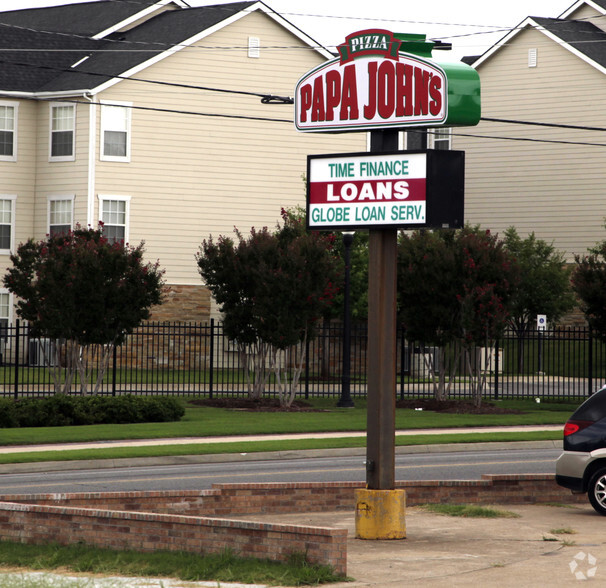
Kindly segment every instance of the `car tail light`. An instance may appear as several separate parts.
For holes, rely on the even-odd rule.
[[[570,420],[565,423],[564,429],[564,435],[565,437],[578,432],[593,424],[593,421],[575,420]]]

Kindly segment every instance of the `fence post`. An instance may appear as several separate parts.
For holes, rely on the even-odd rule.
[[[210,351],[209,374],[209,398],[212,399],[213,397],[213,382],[214,360],[214,320],[212,317],[210,320]]]
[[[310,371],[309,367],[310,361],[310,341],[309,337],[306,337],[305,363],[305,397],[306,401],[309,397],[309,375]]]
[[[113,349],[113,362],[112,369],[113,367],[112,380],[112,396],[116,397],[116,389],[117,367],[117,348],[114,342]]]
[[[20,322],[17,318],[15,328],[15,360],[14,383],[14,399],[17,400],[18,399],[19,377],[19,366],[20,344]]]
[[[498,337],[495,341],[495,363],[494,370],[495,368],[494,385],[494,400],[499,400],[499,393],[498,389],[499,383],[499,342]]]
[[[591,396],[593,392],[593,341],[592,330],[593,329],[589,328],[588,335],[589,346],[588,355],[588,396]]]
[[[400,400],[404,400],[404,392],[405,362],[406,358],[405,339],[405,329],[402,324],[400,327],[400,368],[399,372],[400,378]]]

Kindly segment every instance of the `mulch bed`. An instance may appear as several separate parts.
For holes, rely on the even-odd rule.
[[[523,411],[512,409],[506,409],[490,403],[482,403],[481,407],[476,407],[473,402],[461,400],[450,400],[438,401],[434,399],[411,399],[409,400],[401,400],[396,402],[396,408],[414,409],[418,408],[429,411],[460,414],[522,414]]]
[[[206,406],[237,410],[261,412],[323,412],[327,409],[318,409],[306,402],[297,400],[288,408],[281,407],[277,398],[263,398],[256,400],[240,397],[227,397],[229,398],[203,399],[190,400],[190,404],[201,406]],[[396,408],[415,409],[419,408],[428,411],[462,414],[521,414],[523,411],[502,408],[489,403],[484,403],[478,408],[472,402],[460,400],[453,400],[437,401],[433,399],[411,399],[396,401]],[[337,400],[335,397],[335,406]]]
[[[280,406],[278,399],[270,398],[262,398],[258,400],[252,400],[247,398],[237,397],[231,397],[227,398],[207,399],[195,399],[188,402],[191,404],[201,406],[206,406],[237,410],[267,412],[322,412],[322,409],[317,409],[303,401],[294,401],[290,407],[286,408]]]

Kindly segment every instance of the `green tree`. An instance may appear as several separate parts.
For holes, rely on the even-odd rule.
[[[332,303],[339,284],[339,266],[332,251],[332,241],[315,232],[304,232],[286,216],[283,225],[272,234],[266,227],[260,230],[253,229],[247,239],[236,230],[236,241],[222,236],[215,242],[211,237],[203,242],[196,257],[200,273],[224,315],[224,326],[227,336],[237,344],[247,370],[249,394],[252,398],[260,398],[268,378],[267,363],[276,376],[280,401],[283,406],[289,406],[294,399],[305,357],[305,342],[316,334],[316,325]],[[253,362],[252,377],[249,372],[249,356]]]
[[[475,355],[477,347],[489,348],[505,326],[513,287],[517,282],[517,268],[499,240],[488,232],[475,227],[466,227],[458,231],[418,231],[400,236],[398,248],[398,295],[399,317],[407,332],[407,339],[426,345],[436,345],[439,351],[437,382],[434,378],[434,396],[439,400],[445,399],[450,391],[447,381],[451,381],[459,361],[459,350],[465,352],[465,363],[470,376],[472,395],[476,404],[480,404],[485,384],[485,375],[480,370],[480,363]],[[446,361],[448,349],[452,358],[448,366]],[[435,375],[435,367],[430,363],[428,370]]]
[[[575,259],[576,265],[572,273],[571,282],[589,326],[602,340],[606,342],[606,241],[602,241],[588,250],[589,254],[584,256],[576,255]]]
[[[368,315],[368,231],[359,231],[354,234],[350,250],[350,309],[352,321],[365,322]],[[332,304],[326,308],[322,318],[323,341],[328,340],[330,323],[334,320],[341,321],[344,316],[344,305],[343,288],[336,293]],[[304,208],[299,206],[281,210],[283,219],[300,235],[306,233],[306,212]],[[330,249],[335,257],[335,261],[344,273],[344,264],[345,252],[342,232],[322,232],[323,238],[328,240],[331,245]],[[322,377],[329,377],[331,355],[329,349],[319,346],[320,373]]]
[[[357,321],[366,321],[368,314],[368,231],[359,231],[354,233],[354,238],[350,250],[350,301],[352,320]],[[306,230],[306,212],[304,208],[297,206],[282,210],[282,216],[285,222],[291,225],[298,235],[304,234]],[[323,237],[331,243],[331,250],[342,266],[344,255],[343,232],[322,232]],[[339,289],[332,304],[327,310],[325,318],[329,320],[334,319],[343,319],[343,292]]]
[[[94,387],[95,394],[101,385],[113,347],[122,343],[127,335],[144,320],[149,319],[151,307],[162,302],[163,273],[157,264],[143,263],[143,242],[137,248],[121,243],[111,243],[104,237],[101,225],[97,230],[78,227],[73,231],[38,242],[30,240],[18,247],[17,252],[10,257],[12,264],[3,279],[4,286],[18,297],[17,314],[30,323],[36,335],[64,342],[68,369],[65,383],[61,382],[60,362],[55,359],[52,370],[56,392],[70,392],[76,370],[80,376],[81,393],[88,394],[88,383],[95,365],[96,353],[100,351],[99,368]],[[58,354],[60,345],[54,346]]]
[[[554,323],[574,307],[575,301],[570,281],[571,268],[566,267],[564,255],[551,244],[536,238],[534,232],[522,240],[513,226],[504,232],[504,247],[511,256],[515,258],[520,271],[520,281],[512,297],[509,324],[520,335],[534,327],[537,314],[544,314]]]
[[[431,375],[434,388],[434,397],[438,400],[445,400],[449,393],[449,385],[458,361],[458,356],[447,366],[446,358],[449,345],[460,336],[458,293],[461,291],[461,278],[454,248],[454,231],[416,231],[412,233],[400,233],[398,245],[398,318],[406,330],[406,336],[409,341],[437,347],[438,356],[437,366],[433,364],[434,354],[420,356],[430,363],[426,367]]]
[[[556,250],[554,246],[536,237],[534,232],[522,240],[513,226],[505,230],[504,245],[509,254],[516,259],[520,272],[520,281],[512,296],[509,324],[519,338],[517,363],[520,373],[524,368],[524,334],[534,328],[537,315],[545,314],[551,322],[556,322],[575,306],[575,298],[571,286],[571,269],[566,266],[564,255]]]

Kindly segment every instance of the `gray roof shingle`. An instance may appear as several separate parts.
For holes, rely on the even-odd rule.
[[[21,14],[19,19],[14,18],[15,13],[23,13],[31,11],[16,11],[0,14],[0,49],[14,49],[15,51],[0,52],[0,89],[7,91],[40,92],[50,92],[90,90],[133,68],[201,32],[257,3],[252,1],[177,10],[163,12],[130,30],[114,34],[99,40],[89,39],[90,35],[112,26],[107,13],[108,5],[122,4],[123,0],[112,0],[56,7],[63,18],[69,19],[70,9],[82,20],[84,33],[77,31],[74,23],[61,25],[52,8],[34,10],[30,12],[46,11],[47,21],[38,15],[30,19]],[[89,21],[96,15],[103,15],[104,21],[101,27],[91,25]],[[153,0],[136,0],[146,6],[153,4]],[[70,67],[86,56],[89,57],[75,68]],[[39,32],[62,27],[60,32]],[[132,13],[131,0],[124,1]],[[6,19],[4,15],[13,15],[12,22]],[[123,14],[112,20],[121,22]]]
[[[154,4],[157,0],[114,0],[110,1],[95,1],[76,4],[69,4],[51,7],[0,12],[0,22],[36,30],[41,30],[88,36],[93,36],[130,17],[144,9]]]
[[[606,67],[606,32],[587,21],[567,20],[550,18],[534,17],[530,18],[551,33],[555,35],[564,42],[574,48],[599,65]]]

